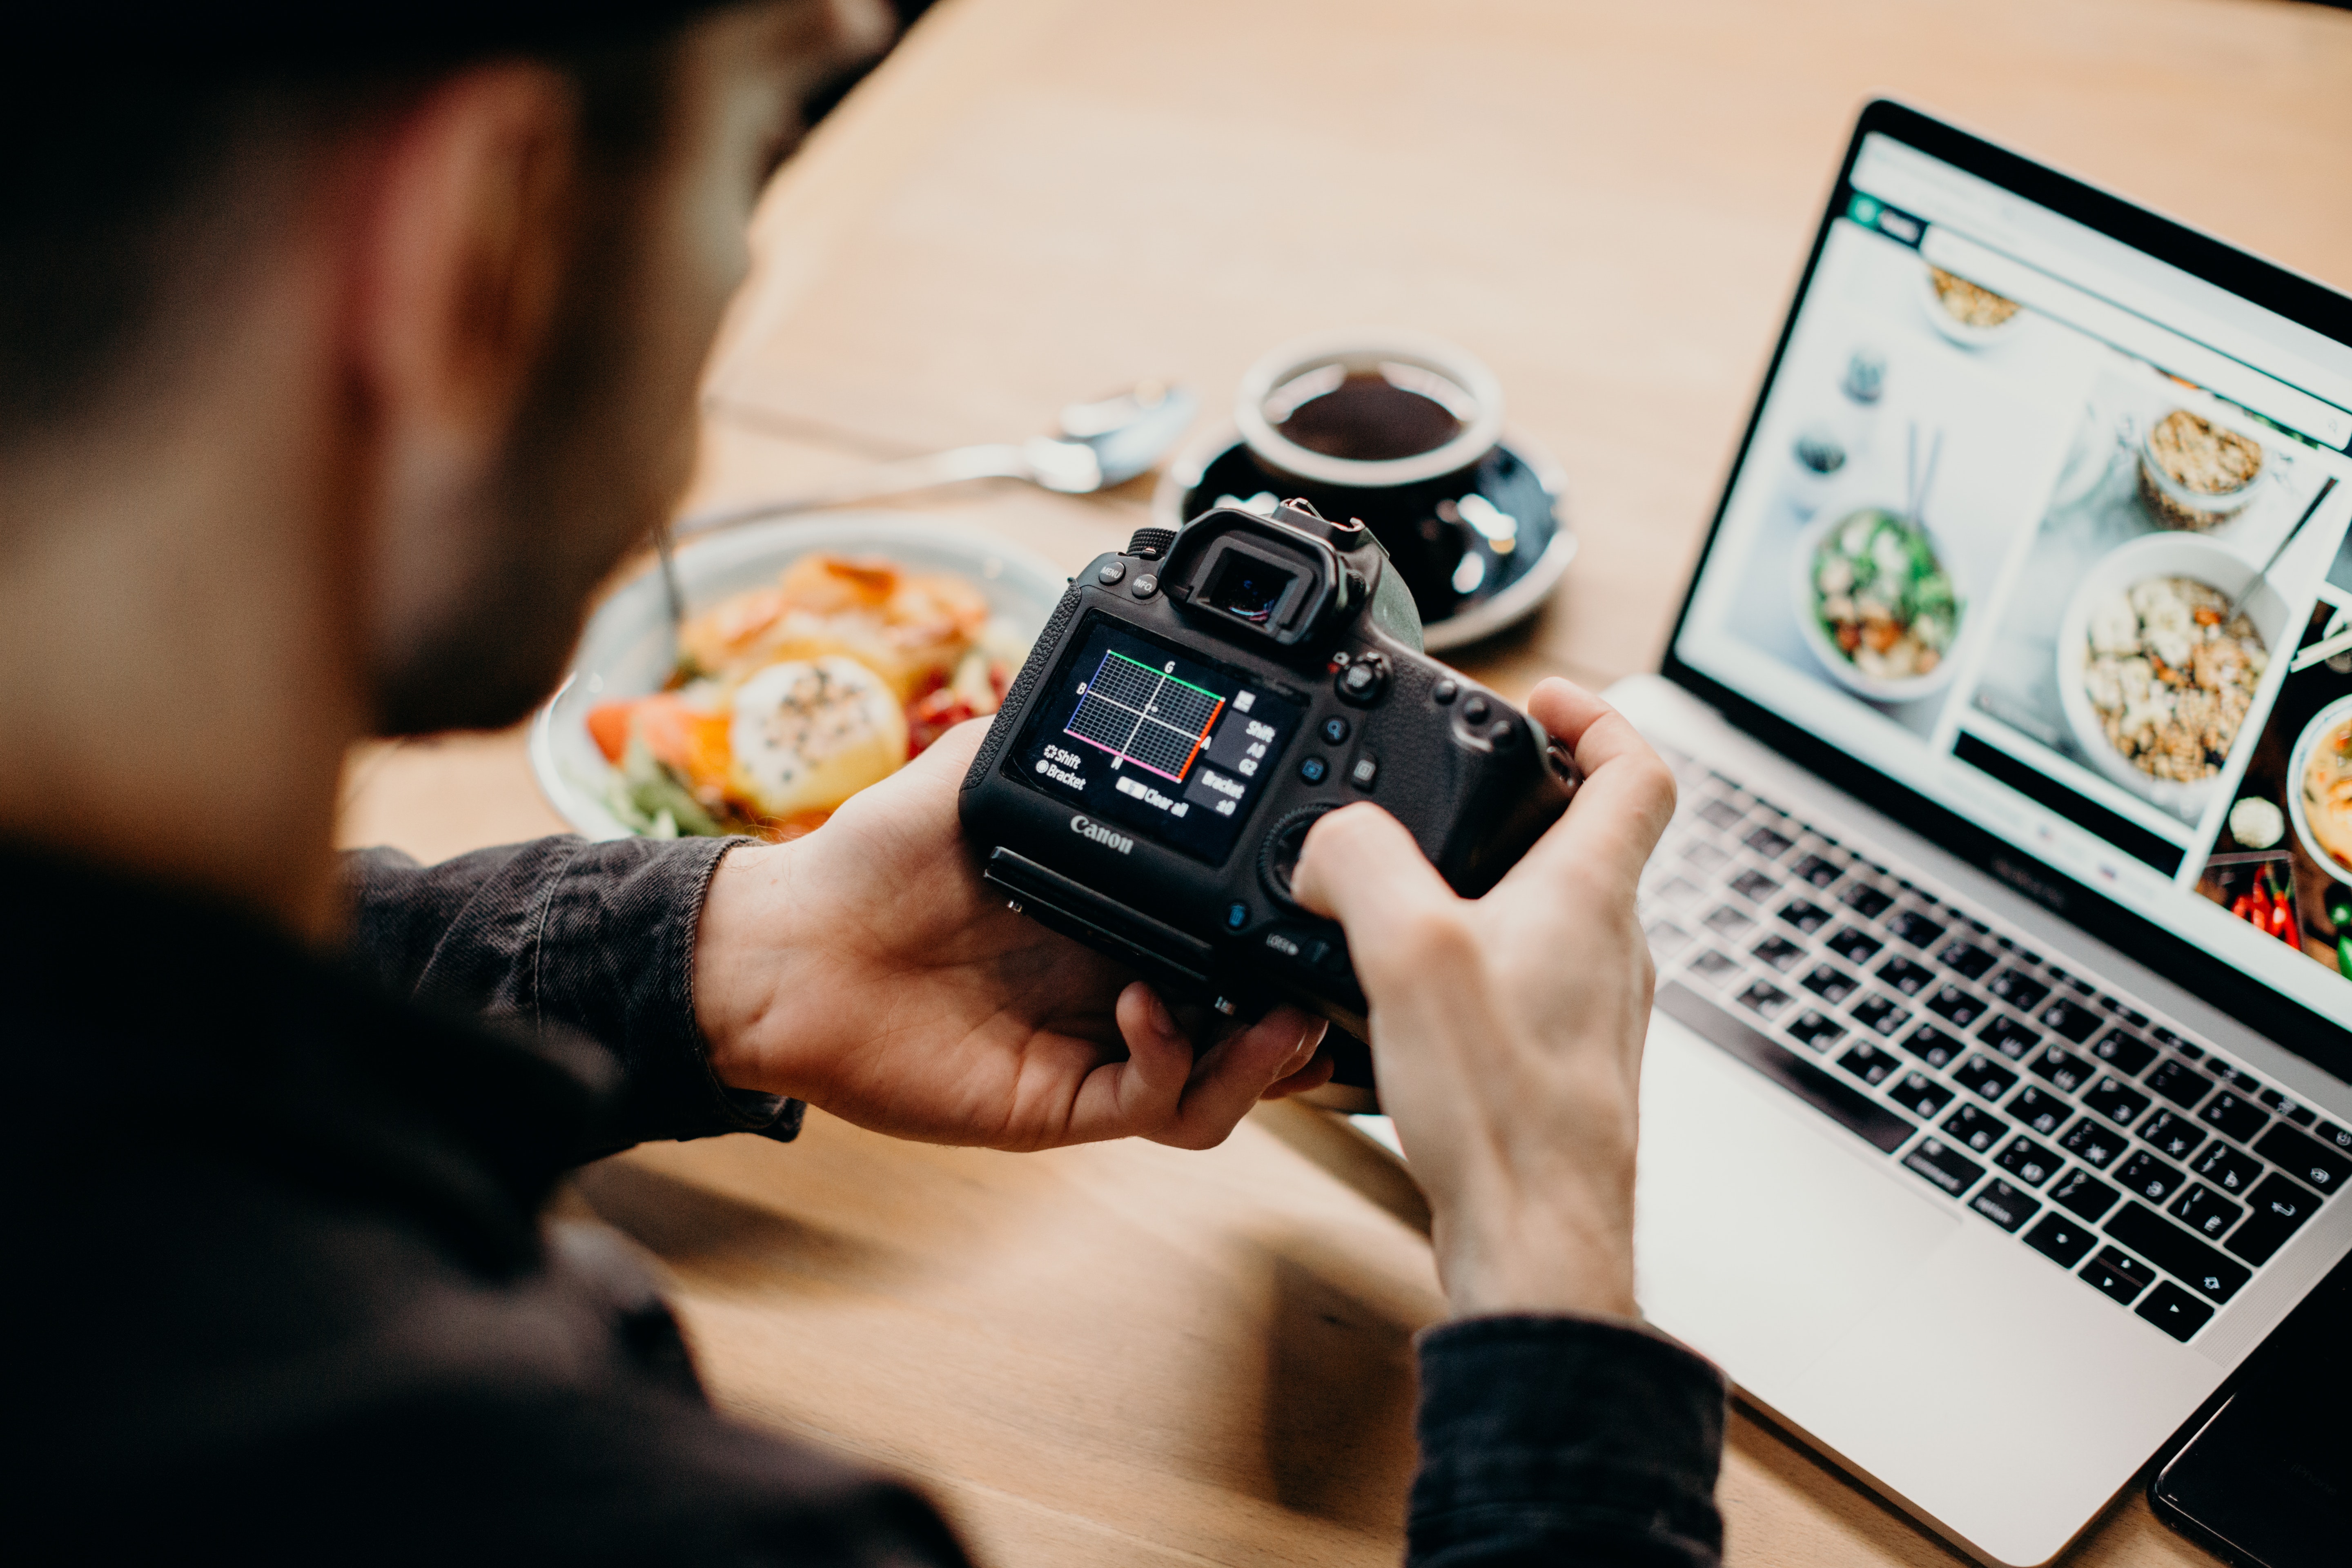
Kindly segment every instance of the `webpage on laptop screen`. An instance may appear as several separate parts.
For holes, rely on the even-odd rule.
[[[1874,134],[1858,155],[1676,646],[1684,661],[2329,1016],[2352,1017],[2352,365],[2350,349],[1908,146]]]

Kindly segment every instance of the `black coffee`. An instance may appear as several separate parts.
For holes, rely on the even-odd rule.
[[[1396,385],[1377,373],[1350,374],[1329,391],[1304,401],[1274,427],[1285,437],[1306,449],[1339,458],[1363,461],[1385,461],[1412,457],[1439,448],[1461,435],[1465,424],[1439,402],[1418,392]]]

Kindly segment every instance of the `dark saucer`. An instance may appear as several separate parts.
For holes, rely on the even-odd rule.
[[[1423,620],[1425,647],[1433,652],[1474,643],[1519,622],[1541,608],[1575,552],[1576,537],[1559,518],[1559,475],[1549,460],[1524,442],[1507,437],[1468,468],[1432,480],[1380,489],[1349,488],[1271,476],[1234,432],[1228,430],[1190,448],[1171,464],[1154,497],[1155,521],[1171,530],[1217,503],[1271,508],[1276,500],[1303,496],[1327,517],[1360,519],[1381,540],[1412,590]]]

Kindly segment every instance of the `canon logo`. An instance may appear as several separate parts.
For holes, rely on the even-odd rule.
[[[1076,815],[1070,819],[1071,831],[1093,841],[1112,848],[1124,855],[1131,852],[1134,842],[1132,838],[1118,834],[1095,822],[1084,815]]]

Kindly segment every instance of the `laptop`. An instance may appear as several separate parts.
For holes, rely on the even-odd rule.
[[[1641,890],[1659,983],[1644,1068],[1636,1294],[1648,1318],[1725,1366],[1746,1399],[1981,1562],[2038,1565],[2062,1552],[2352,1245],[2352,299],[1895,103],[1864,110],[1660,671],[1607,693],[1677,769],[1681,805]]]

